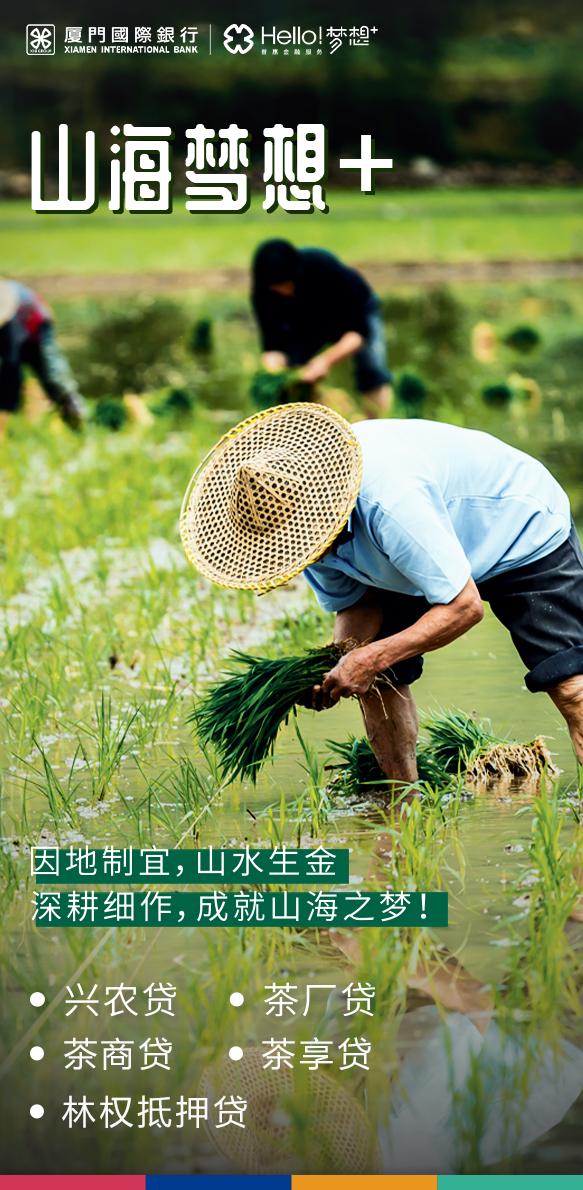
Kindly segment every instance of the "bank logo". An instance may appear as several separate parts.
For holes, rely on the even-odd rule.
[[[254,31],[246,24],[231,23],[224,31],[223,43],[228,52],[232,54],[246,54],[253,48],[254,42]]]
[[[55,55],[55,24],[36,24],[28,24],[26,27],[26,51],[27,55],[41,56]]]

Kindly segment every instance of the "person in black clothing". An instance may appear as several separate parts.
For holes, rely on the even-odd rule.
[[[300,367],[302,379],[314,385],[323,380],[334,365],[349,357],[354,359],[357,387],[362,395],[365,411],[370,418],[387,414],[391,403],[391,374],[387,366],[384,332],[379,300],[362,276],[328,251],[317,248],[297,248],[284,239],[271,239],[260,245],[254,256],[252,270],[253,283],[252,301],[261,336],[263,367],[272,372],[288,366]]]
[[[50,400],[58,409],[62,419],[73,429],[80,430],[85,419],[85,408],[66,360],[58,345],[50,312],[39,297],[24,285],[9,280],[0,280],[0,436],[5,429],[10,415],[18,410],[21,401],[24,366],[29,367],[36,375]]]

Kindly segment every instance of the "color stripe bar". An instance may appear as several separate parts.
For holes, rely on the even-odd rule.
[[[292,1190],[437,1190],[438,1180],[437,1175],[299,1175],[293,1175],[292,1180]]]
[[[502,1174],[460,1175],[438,1175],[438,1190],[583,1190],[583,1174],[560,1174]]]
[[[64,1175],[26,1174],[24,1175],[0,1175],[0,1190],[146,1190],[146,1175],[92,1175],[70,1174]]]
[[[146,1180],[146,1190],[291,1190],[292,1180],[290,1176],[276,1175],[147,1175]]]

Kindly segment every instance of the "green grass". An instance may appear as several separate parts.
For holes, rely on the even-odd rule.
[[[539,190],[380,191],[371,197],[354,190],[329,193],[329,215],[267,215],[262,211],[260,195],[255,195],[249,212],[239,215],[187,215],[178,196],[172,216],[110,215],[104,202],[93,215],[36,215],[25,201],[0,203],[0,237],[3,272],[15,275],[125,273],[188,271],[247,266],[257,242],[271,235],[287,235],[300,245],[315,244],[343,253],[352,261],[451,261],[530,258],[551,259],[583,255],[583,211],[579,193],[575,189]]]

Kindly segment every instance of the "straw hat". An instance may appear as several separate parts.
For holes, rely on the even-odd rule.
[[[0,326],[3,326],[11,320],[17,312],[18,306],[18,295],[16,287],[13,283],[7,280],[0,279]]]
[[[203,1073],[201,1093],[214,1103],[223,1095],[241,1098],[247,1105],[243,1118],[245,1127],[217,1127],[211,1111],[206,1125],[218,1149],[241,1171],[254,1174],[297,1173],[299,1166],[312,1173],[315,1169],[346,1174],[369,1173],[378,1171],[380,1159],[375,1132],[360,1103],[351,1093],[326,1074],[319,1071],[263,1068],[263,1050],[249,1047],[236,1065],[225,1056]]]
[[[255,590],[262,593],[287,582],[320,557],[344,527],[357,498],[361,480],[362,466],[360,446],[349,424],[337,413],[318,404],[301,403],[277,406],[250,417],[229,431],[216,445],[192,477],[183,502],[180,524],[181,539],[188,558],[200,572],[222,587]]]

